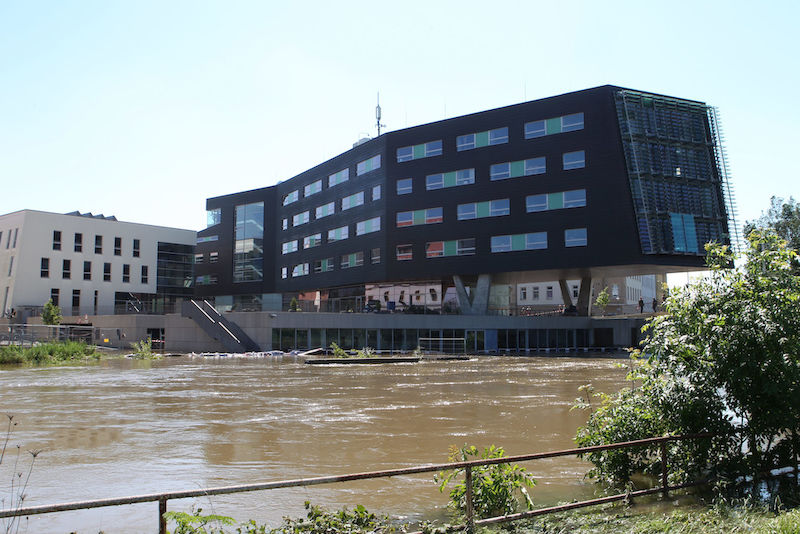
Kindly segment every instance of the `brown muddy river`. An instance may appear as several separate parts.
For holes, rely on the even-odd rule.
[[[0,413],[12,414],[18,423],[8,444],[26,450],[41,449],[28,484],[26,506],[357,472],[445,462],[450,445],[502,445],[510,455],[570,448],[577,427],[585,421],[586,413],[570,410],[580,385],[591,382],[598,391],[614,392],[623,385],[625,359],[483,357],[474,360],[411,364],[312,366],[292,358],[216,358],[180,356],[153,362],[110,360],[88,366],[0,369]],[[304,500],[330,507],[361,504],[374,511],[412,519],[444,518],[447,496],[439,492],[430,474],[170,502],[169,509],[189,511],[194,506],[243,521],[252,518],[275,526],[282,516],[302,516]],[[34,516],[21,524],[20,532],[157,532],[157,503],[143,504]],[[588,465],[571,457],[527,463],[539,483],[531,492],[535,502],[544,504],[592,495],[593,486],[582,479]],[[0,509],[8,506],[12,453],[8,451],[0,472]]]

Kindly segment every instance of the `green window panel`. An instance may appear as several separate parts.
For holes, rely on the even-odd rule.
[[[488,146],[489,134],[487,130],[483,132],[479,132],[475,134],[475,143],[477,148]]]
[[[444,241],[444,256],[457,256],[457,240],[451,241]]]
[[[418,225],[425,224],[425,210],[415,210],[413,213],[413,225]]]
[[[525,234],[517,234],[512,236],[512,251],[525,250],[526,246]]]
[[[548,194],[548,209],[561,209],[564,207],[563,202],[563,192],[558,192],[556,193],[552,193]]]
[[[524,170],[525,166],[524,161],[516,161],[511,163],[511,177],[519,177],[524,176]]]
[[[444,174],[444,186],[445,188],[449,187],[453,187],[456,186],[456,172],[449,172]]]
[[[557,118],[546,119],[546,131],[547,135],[561,133],[561,117],[555,117]]]
[[[477,218],[487,217],[491,216],[490,215],[490,202],[486,201],[487,202],[481,202],[477,203]]]
[[[423,144],[419,144],[421,145],[417,145],[413,146],[413,159],[416,159],[425,157],[425,145]]]

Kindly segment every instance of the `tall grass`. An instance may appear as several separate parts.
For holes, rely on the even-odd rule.
[[[32,347],[24,348],[13,345],[0,347],[0,364],[18,364],[27,363],[39,365],[92,360],[98,360],[100,356],[95,347],[82,342],[72,341],[37,344]]]

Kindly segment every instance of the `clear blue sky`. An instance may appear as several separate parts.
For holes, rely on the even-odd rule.
[[[384,122],[390,130],[608,83],[704,101],[720,108],[741,222],[758,216],[773,195],[800,197],[797,174],[787,157],[797,150],[800,40],[797,29],[799,2],[636,2],[561,1],[425,2],[112,1],[5,1],[0,1],[0,214],[27,208],[58,212],[77,210],[116,215],[120,220],[198,229],[205,227],[205,198],[271,185],[347,150],[362,133],[374,134],[375,92],[380,91]]]

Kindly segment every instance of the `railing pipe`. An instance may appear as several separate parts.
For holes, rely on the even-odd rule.
[[[662,493],[664,497],[668,497],[668,487],[667,446],[667,442],[665,441],[660,442],[662,468],[661,479]]]
[[[466,530],[467,534],[473,534],[474,530],[474,508],[473,497],[472,474],[472,470],[470,466],[465,467],[465,484],[466,488],[465,493],[465,504],[466,526]]]

